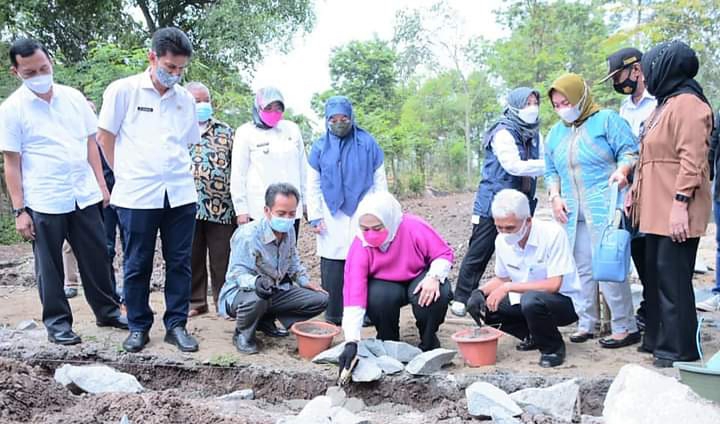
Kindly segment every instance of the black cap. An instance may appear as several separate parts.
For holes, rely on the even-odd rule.
[[[642,57],[642,53],[640,50],[633,48],[624,48],[612,54],[607,58],[608,66],[608,75],[599,82],[602,83],[613,77],[617,73],[626,67],[641,61]]]

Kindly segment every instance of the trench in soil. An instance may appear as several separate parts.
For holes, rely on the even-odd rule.
[[[175,389],[191,398],[211,398],[242,389],[252,388],[256,399],[276,403],[292,399],[311,399],[324,393],[335,381],[325,372],[318,370],[299,371],[279,369],[256,365],[245,365],[228,367],[206,366],[186,366],[170,364],[135,363],[120,361],[106,364],[121,371],[134,375],[146,389],[159,392],[170,389]],[[457,374],[450,378],[446,375],[415,377],[405,374],[398,376],[386,376],[380,381],[369,383],[353,383],[343,387],[348,396],[361,398],[369,406],[388,402],[406,405],[421,411],[425,411],[445,401],[464,402],[464,389],[473,382],[484,381],[492,384],[509,393],[525,388],[544,387],[561,382],[562,378],[504,372],[469,375]],[[580,414],[601,415],[605,396],[612,380],[611,378],[600,378],[580,379]],[[52,378],[55,369],[65,363],[77,365],[99,363],[104,361],[89,361],[85,358],[74,361],[68,358],[63,359],[16,358],[31,366],[38,366]],[[318,368],[314,365],[308,364],[308,368]]]

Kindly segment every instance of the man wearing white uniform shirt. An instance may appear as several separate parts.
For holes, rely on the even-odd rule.
[[[153,313],[149,306],[149,287],[157,234],[159,229],[165,263],[165,342],[176,345],[181,351],[197,351],[198,343],[186,330],[191,288],[191,251],[195,220],[197,197],[188,147],[200,141],[194,98],[187,90],[177,84],[189,62],[193,48],[186,35],[177,28],[162,28],[152,36],[152,48],[148,55],[150,66],[145,72],[113,82],[105,91],[99,119],[99,139],[116,179],[110,202],[115,206],[124,236],[124,291],[128,314],[130,334],[123,344],[125,350],[137,353],[149,342],[149,332],[153,322]]]
[[[640,139],[640,134],[643,123],[657,107],[657,100],[646,90],[641,66],[642,52],[634,48],[624,48],[612,54],[607,58],[609,70],[607,75],[601,82],[612,80],[614,90],[625,97],[622,102],[619,113],[630,125],[634,135]],[[635,234],[631,243],[631,253],[634,265],[643,288],[643,294],[640,306],[636,313],[636,319],[639,330],[644,328],[646,314],[645,307],[645,237],[641,234]]]
[[[480,326],[482,320],[487,324],[500,324],[500,329],[522,340],[516,347],[519,351],[541,350],[539,366],[544,367],[554,367],[562,364],[565,357],[565,344],[557,327],[571,324],[578,319],[574,307],[574,299],[580,289],[573,252],[564,229],[558,223],[531,219],[528,197],[515,189],[505,189],[496,194],[492,204],[492,212],[498,235],[495,242],[496,254],[495,277],[473,292],[468,303],[468,311]]]
[[[73,88],[53,83],[53,68],[47,50],[36,40],[21,39],[14,42],[9,52],[13,73],[24,83],[0,105],[0,150],[4,153],[5,175],[16,220],[16,230],[27,240],[32,240],[37,282],[43,309],[42,316],[50,342],[66,345],[81,343],[80,337],[72,331],[72,311],[64,293],[62,250],[63,242],[68,239],[77,255],[79,270],[86,297],[96,317],[97,325],[127,329],[127,321],[121,316],[118,302],[113,295],[101,216],[101,205],[108,201],[109,194],[104,180],[95,136],[97,121],[84,96]]]

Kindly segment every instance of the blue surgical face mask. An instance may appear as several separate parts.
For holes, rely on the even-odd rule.
[[[156,70],[156,78],[160,84],[167,88],[171,88],[180,81],[182,75],[174,75],[169,72],[162,67],[158,66]]]
[[[270,226],[274,231],[281,233],[288,233],[293,226],[295,219],[293,218],[284,218],[271,215]]]
[[[207,102],[200,102],[196,104],[196,113],[198,122],[206,122],[212,117],[213,113],[213,109],[211,104]]]

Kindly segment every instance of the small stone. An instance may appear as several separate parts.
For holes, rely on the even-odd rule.
[[[352,373],[352,382],[370,382],[380,380],[382,376],[382,369],[377,365],[373,359],[367,358],[359,358],[358,362],[355,368]]]
[[[406,371],[413,375],[431,375],[437,372],[444,366],[450,363],[456,355],[456,351],[442,348],[439,348],[423,353],[417,356],[405,367]]]
[[[333,407],[337,406],[340,407],[344,405],[346,401],[346,394],[344,390],[340,387],[336,386],[332,386],[327,389],[326,394],[331,400]]]
[[[38,328],[38,326],[37,322],[31,319],[27,319],[29,320],[24,320],[17,324],[16,329],[16,330],[23,331],[27,331],[32,330]]]
[[[343,342],[331,348],[320,353],[313,358],[311,362],[318,364],[332,364],[337,365],[339,362],[339,358],[343,352],[346,342]],[[358,345],[357,355],[360,357],[374,357],[370,351],[362,344]]]
[[[370,421],[364,418],[360,417],[345,409],[340,407],[334,407],[331,411],[330,419],[333,424],[370,424]]]
[[[134,376],[129,374],[120,372],[110,367],[103,365],[75,366],[66,364],[56,370],[54,376],[55,380],[67,387],[76,394],[87,393],[93,393],[91,394],[114,392],[131,393],[137,393],[143,391],[143,388]]]
[[[383,341],[384,346],[388,356],[390,356],[403,363],[408,363],[414,358],[422,353],[420,349],[416,347],[404,342],[392,341]]]
[[[322,422],[326,421],[329,422],[330,412],[332,405],[332,401],[330,397],[326,396],[318,396],[310,401],[296,417],[301,422],[304,420],[315,422]]]
[[[218,397],[218,401],[228,401],[249,400],[253,400],[255,396],[253,389],[243,389]]]
[[[364,347],[371,353],[375,356],[379,357],[387,354],[383,341],[373,338],[368,339],[364,339],[360,342],[360,346]]]
[[[490,416],[494,421],[499,420],[510,420],[505,422],[513,422],[515,416],[521,415],[523,411],[510,397],[507,393],[489,383],[483,382],[475,382],[466,389],[466,396],[469,414],[473,416]]]
[[[353,413],[358,413],[364,410],[366,406],[363,400],[359,398],[351,397],[346,400],[343,406],[343,408]]]
[[[538,408],[543,413],[564,421],[572,421],[579,393],[579,386],[574,378],[573,379],[545,388],[531,388],[520,390],[509,395],[518,405],[525,406],[530,405]]]
[[[390,375],[398,373],[403,371],[405,367],[401,362],[392,357],[385,355],[376,358],[376,364],[382,369],[384,373]]]

